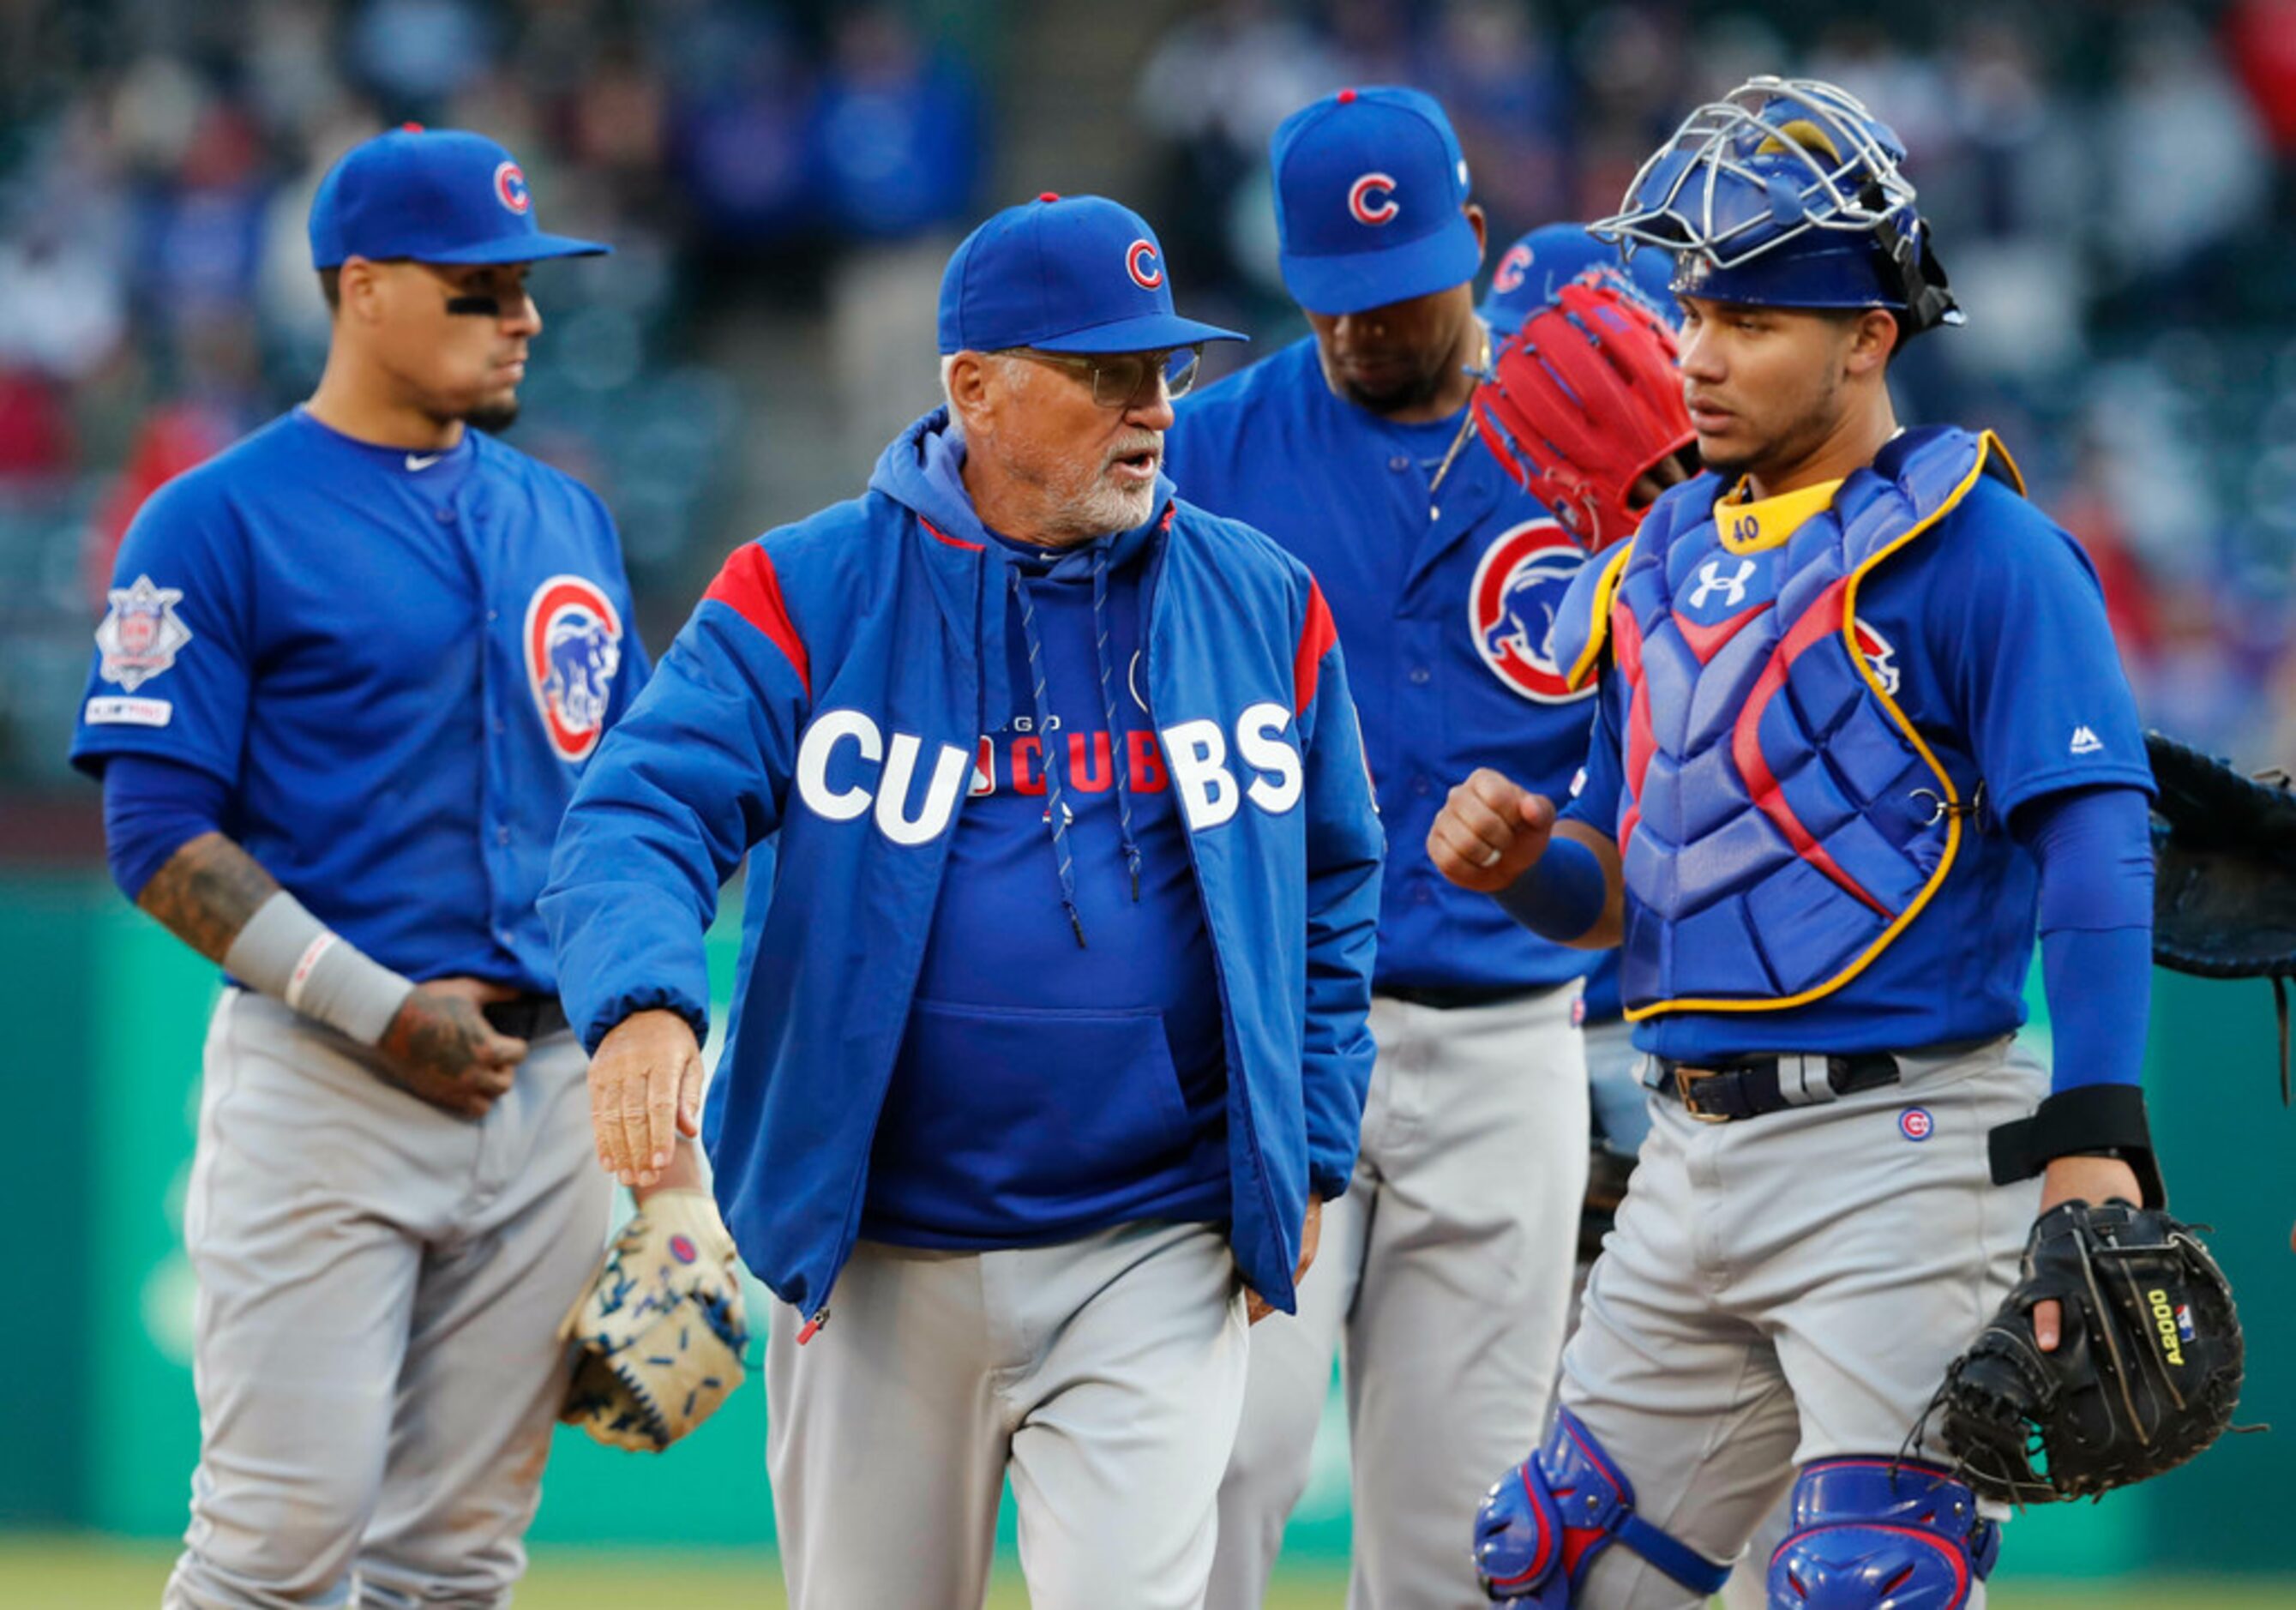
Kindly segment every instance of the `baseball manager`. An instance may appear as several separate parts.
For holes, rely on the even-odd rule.
[[[724,1210],[747,1264],[793,1310],[771,1327],[767,1361],[772,1491],[792,1605],[803,1610],[978,1603],[986,1588],[1001,1483],[1012,1475],[1030,1599],[1043,1610],[1199,1606],[1212,1558],[1216,1496],[1243,1394],[1247,1301],[1289,1310],[1314,1247],[1316,1203],[1347,1189],[1373,1053],[1365,1025],[1382,844],[1330,612],[1308,572],[1254,531],[1180,502],[1161,472],[1162,438],[1201,343],[1229,333],[1177,316],[1154,232],[1111,201],[1046,196],[989,218],[951,257],[938,314],[947,400],[886,448],[865,494],[737,550],[577,795],[544,898],[573,1020],[590,1045],[600,1154],[625,1175],[656,1166],[687,1128],[708,998],[701,941],[722,883],[751,851],[750,893],[730,1036],[702,1123]]]

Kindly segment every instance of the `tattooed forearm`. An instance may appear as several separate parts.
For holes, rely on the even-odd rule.
[[[242,848],[220,833],[209,832],[187,842],[152,876],[137,898],[137,905],[205,957],[219,965],[250,917],[280,886]]]
[[[476,1047],[486,1036],[486,1025],[477,1007],[467,1000],[418,991],[402,1008],[381,1044],[386,1054],[403,1063],[423,1066],[447,1079],[460,1079],[476,1061]]]

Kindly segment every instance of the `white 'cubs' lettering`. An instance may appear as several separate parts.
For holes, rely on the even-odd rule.
[[[1242,761],[1257,774],[1250,785],[1242,787],[1227,763],[1229,752],[1226,735],[1218,722],[1201,719],[1180,722],[1163,729],[1162,735],[1172,779],[1192,831],[1201,833],[1230,821],[1244,798],[1267,813],[1278,816],[1295,807],[1303,793],[1304,771],[1297,748],[1281,735],[1292,717],[1285,706],[1268,701],[1248,706],[1236,721],[1236,751]]]
[[[1226,766],[1227,743],[1218,724],[1210,719],[1193,719],[1165,727],[1162,734],[1171,772],[1192,829],[1200,832],[1220,826],[1231,818],[1239,806],[1235,780]]]
[[[883,783],[876,799],[875,823],[882,833],[898,845],[914,846],[929,842],[948,825],[969,770],[970,758],[962,748],[944,744],[937,756],[922,809],[914,817],[906,815],[906,805],[922,743],[916,735],[896,732],[890,741]]]
[[[925,742],[914,734],[885,729],[862,711],[841,708],[824,712],[807,727],[796,755],[792,780],[803,807],[825,821],[843,823],[872,816],[875,828],[897,845],[917,846],[931,842],[949,828],[962,800],[1005,791],[1040,797],[1047,793],[1042,737],[984,735],[969,747],[942,743],[932,757],[922,800],[912,808],[925,756]],[[1304,763],[1295,743],[1285,735],[1292,712],[1281,702],[1262,702],[1245,708],[1230,731],[1211,719],[1193,719],[1163,729],[1161,757],[1153,734],[1128,732],[1121,763],[1104,733],[1068,735],[1062,784],[1089,795],[1111,790],[1117,765],[1125,764],[1131,790],[1144,794],[1176,789],[1192,831],[1206,831],[1231,820],[1245,801],[1273,817],[1297,807],[1304,793]]]
[[[1349,188],[1348,202],[1351,215],[1360,223],[1374,226],[1386,225],[1398,215],[1399,208],[1393,197],[1397,181],[1384,173],[1374,171],[1361,175]]]
[[[1288,709],[1269,701],[1247,707],[1237,724],[1237,749],[1242,762],[1261,774],[1245,789],[1248,796],[1261,810],[1272,816],[1283,814],[1298,802],[1303,790],[1303,769],[1299,753],[1281,738],[1292,714]]]
[[[1755,560],[1749,558],[1741,560],[1734,574],[1727,578],[1721,576],[1719,560],[1708,560],[1699,569],[1700,582],[1687,601],[1687,607],[1693,611],[1703,608],[1710,593],[1718,590],[1726,591],[1724,608],[1735,608],[1743,601],[1749,583],[1758,569]]]
[[[867,812],[872,800],[867,789],[857,786],[834,792],[829,788],[826,776],[830,755],[837,743],[850,737],[858,747],[863,760],[873,763],[882,760],[882,736],[875,723],[858,711],[834,711],[824,713],[810,725],[802,739],[795,766],[795,777],[801,800],[815,814],[831,821],[850,821]]]
[[[890,841],[904,846],[922,845],[939,836],[951,822],[974,760],[963,747],[943,743],[937,752],[921,807],[912,815],[907,808],[923,745],[918,735],[896,730],[889,740],[874,720],[860,711],[840,710],[825,712],[807,728],[795,762],[794,778],[801,801],[816,815],[832,822],[854,821],[874,809],[874,825]],[[858,781],[839,789],[831,787],[829,769],[838,746],[849,741],[863,764],[883,763],[878,787],[873,789]]]

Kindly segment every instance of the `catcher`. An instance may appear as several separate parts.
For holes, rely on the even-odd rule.
[[[1555,659],[1603,689],[1584,788],[1563,808],[1492,772],[1456,787],[1429,842],[1438,868],[1561,943],[1622,946],[1621,991],[1653,1074],[1652,1129],[1564,1358],[1559,1411],[1546,1442],[1496,1485],[1477,1527],[1478,1563],[1494,1597],[1621,1610],[1702,1606],[1773,1499],[1791,1486],[1796,1526],[1768,1562],[1772,1605],[1978,1606],[1997,1546],[1975,1438],[1948,1439],[1967,1473],[1902,1458],[1961,1341],[2028,1270],[2076,1269],[2085,1284],[2030,1283],[1997,1324],[2066,1369],[2128,1294],[2211,1343],[2149,1423],[2128,1356],[2095,1366],[2156,1446],[2205,1442],[2228,1319],[2205,1303],[2213,1269],[2166,1220],[2138,1083],[2151,957],[2150,768],[2093,577],[2077,546],[2030,502],[1997,440],[1950,428],[1898,429],[1885,374],[1902,341],[1960,321],[1891,131],[1834,86],[1760,78],[1696,113],[1648,163],[1603,232],[1673,253],[1685,398],[1707,473],[1662,495],[1612,562],[1575,583],[1554,629]],[[2013,1038],[2037,934],[2056,1031],[2054,1079]]]

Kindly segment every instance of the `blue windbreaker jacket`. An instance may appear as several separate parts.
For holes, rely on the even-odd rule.
[[[747,1264],[779,1297],[818,1312],[857,1238],[873,1130],[903,1034],[946,859],[988,712],[1007,708],[1004,563],[953,479],[926,473],[947,417],[936,409],[886,449],[866,495],[765,536],[731,556],[641,696],[597,751],[565,818],[541,907],[555,943],[564,1006],[587,1047],[633,1011],[665,1006],[705,1028],[709,997],[702,942],[723,881],[755,849],[728,1037],[703,1120],[719,1203]],[[1183,814],[1219,976],[1227,1055],[1232,1243],[1242,1274],[1267,1302],[1289,1310],[1308,1190],[1336,1196],[1351,1176],[1374,1049],[1366,1027],[1383,844],[1334,627],[1310,573],[1255,530],[1175,500],[1165,482],[1146,580],[1145,692]]]

